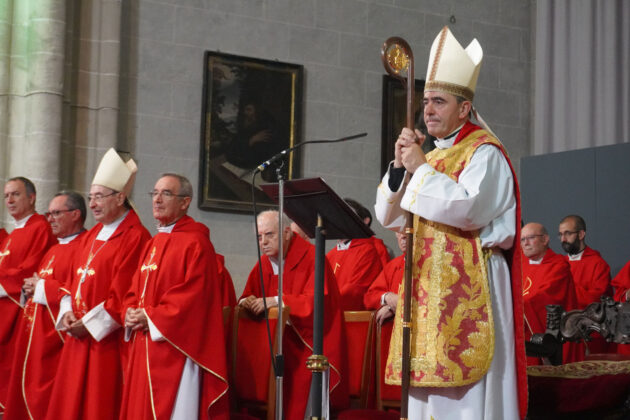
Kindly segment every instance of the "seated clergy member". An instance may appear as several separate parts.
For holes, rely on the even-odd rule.
[[[587,246],[585,242],[586,228],[584,219],[577,215],[569,215],[562,220],[559,226],[559,238],[563,248],[567,253],[565,259],[569,262],[576,289],[578,307],[583,310],[589,303],[599,302],[602,295],[612,295],[611,286],[610,267],[597,251]]]
[[[403,254],[395,258],[389,262],[369,288],[364,297],[364,301],[365,307],[369,310],[378,310],[376,314],[376,321],[381,325],[389,319],[394,317],[399,295],[399,288],[404,277],[404,271],[406,244],[406,235],[400,232],[396,232],[396,236],[399,248]]]
[[[529,223],[522,228],[521,237],[521,243],[522,251],[525,257],[522,261],[523,283],[523,294],[525,317],[525,336],[528,341],[534,333],[544,333],[546,329],[546,305],[554,304],[561,305],[565,311],[576,309],[576,299],[574,286],[569,265],[562,256],[555,253],[549,246],[549,236],[544,226],[538,223]],[[580,360],[579,349],[575,343],[565,343],[564,347],[563,362],[571,362]],[[540,359],[529,357],[528,364],[540,364]]]
[[[357,201],[350,198],[344,198],[344,200],[359,216],[368,227],[371,227],[372,221],[372,215],[370,211],[365,207]],[[382,239],[372,236],[371,239],[374,246],[381,260],[382,267],[385,267],[386,265],[391,259],[390,251],[384,243]]]
[[[215,250],[210,240],[208,228],[186,215],[194,193],[188,179],[180,175],[167,173],[161,176],[150,193],[153,203],[153,217],[158,221],[158,232],[145,247],[129,291],[124,300],[125,339],[130,341],[128,368],[125,373],[123,399],[120,418],[138,420],[147,419],[229,419],[227,372],[222,315],[222,285],[218,276]]]
[[[57,328],[66,333],[65,340],[47,414],[48,419],[86,420],[118,418],[122,389],[122,374],[127,352],[121,352],[122,332],[122,301],[130,286],[132,277],[138,265],[143,247],[150,237],[127,198],[131,190],[137,168],[133,159],[125,163],[113,149],[109,149],[103,157],[92,182],[89,195],[89,206],[97,223],[83,238],[81,249],[75,256],[75,269],[69,282],[70,287],[61,301],[60,316],[57,321]]]
[[[293,233],[290,228],[290,221],[285,217],[283,221],[282,239],[284,252],[283,291],[283,303],[290,308],[290,325],[285,329],[283,351],[285,357],[284,412],[286,420],[304,419],[311,381],[311,371],[306,368],[306,360],[312,354],[313,336],[313,303],[315,250],[314,246]],[[344,375],[346,366],[345,325],[339,299],[338,287],[330,266],[326,264],[325,268],[324,327],[324,353],[330,364],[330,397],[332,407],[345,407],[348,403],[348,386],[347,379]],[[259,242],[263,255],[261,262],[266,303],[268,307],[278,306],[278,263],[279,247],[278,243],[279,227],[277,211],[264,211],[258,215],[257,221]],[[256,264],[249,276],[239,304],[254,314],[259,315],[264,311],[258,263]],[[261,343],[252,343],[252,346],[259,346]]]
[[[4,187],[4,197],[7,210],[15,222],[15,228],[0,244],[0,415],[6,405],[9,378],[12,366],[13,353],[18,335],[14,333],[16,323],[22,311],[21,302],[21,292],[25,278],[32,276],[37,269],[44,254],[56,241],[44,216],[35,213],[36,192],[34,184],[26,178],[16,177],[8,180]]]
[[[23,290],[28,299],[24,307],[23,316],[19,317],[18,326],[14,333],[17,337],[13,365],[9,381],[9,390],[4,419],[44,420],[60,355],[64,341],[62,334],[55,330],[55,323],[59,310],[59,287],[67,287],[66,282],[71,276],[73,256],[80,250],[80,243],[85,231],[83,227],[86,216],[86,204],[82,196],[72,191],[61,191],[51,200],[46,215],[54,236],[59,242],[50,248],[42,259],[34,275],[24,280]]]
[[[331,249],[326,256],[333,270],[339,286],[343,311],[356,311],[365,310],[363,298],[368,288],[380,273],[383,267],[381,258],[376,250],[373,238],[358,238],[350,240],[339,240],[335,248]],[[365,218],[360,214],[362,206],[352,199],[344,199],[365,222]]]

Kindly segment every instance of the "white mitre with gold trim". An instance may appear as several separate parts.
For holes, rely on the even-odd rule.
[[[464,49],[452,34],[446,25],[438,35],[432,44],[426,77],[424,91],[439,91],[462,97],[472,102],[474,95],[483,56],[482,49],[476,38]]]
[[[91,185],[100,185],[119,192],[124,192],[126,196],[129,196],[135,180],[135,175],[138,169],[135,162],[132,158],[126,163],[112,147],[105,154],[102,159],[97,170]]]

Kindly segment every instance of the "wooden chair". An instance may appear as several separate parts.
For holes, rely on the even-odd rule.
[[[374,335],[373,331],[374,319],[374,312],[370,311],[345,311],[344,316],[346,327],[348,355],[348,369],[349,391],[351,402],[351,408],[368,408],[369,400],[373,398],[374,384]]]
[[[232,410],[235,414],[232,418],[243,417],[242,412],[259,414],[266,413],[266,420],[273,420],[275,416],[275,376],[271,362],[272,355],[269,351],[266,324],[262,317],[254,317],[246,310],[237,305],[234,309],[232,340],[230,379],[233,405]],[[276,329],[278,325],[278,308],[269,308],[269,317],[273,348],[273,354],[276,354]],[[284,306],[282,313],[280,327],[283,331],[289,318],[290,309]]]

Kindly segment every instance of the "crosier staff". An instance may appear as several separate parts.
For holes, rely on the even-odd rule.
[[[406,240],[406,254],[404,270],[404,292],[402,334],[402,375],[401,382],[402,386],[400,420],[408,420],[408,400],[410,381],[410,350],[411,316],[412,277],[413,245],[413,218],[410,212],[405,212],[406,220],[405,230]],[[388,73],[402,82],[406,87],[406,127],[413,131],[415,126],[414,116],[415,82],[413,53],[408,43],[400,37],[391,37],[385,41],[381,50],[381,57],[385,68]]]

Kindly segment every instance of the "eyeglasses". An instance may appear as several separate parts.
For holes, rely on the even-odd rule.
[[[111,193],[103,195],[104,194],[98,193],[97,193],[93,195],[92,194],[88,195],[88,201],[92,201],[93,200],[97,202],[101,202],[104,198],[106,198],[119,193],[115,191]]]
[[[63,213],[73,211],[77,209],[68,209],[66,210],[55,210],[48,212],[44,213],[45,217],[48,218],[52,217],[55,218],[59,218]]]
[[[521,243],[525,243],[525,242],[533,240],[537,237],[541,237],[545,235],[541,234],[534,234],[536,235],[531,235],[524,237],[523,236],[520,240]]]
[[[580,231],[565,231],[563,232],[559,232],[558,235],[558,239],[561,239],[566,236],[571,236],[576,234]]]
[[[148,193],[149,196],[153,199],[160,195],[164,198],[164,199],[169,200],[175,197],[181,197],[179,198],[187,197],[187,195],[177,194],[175,194],[169,190],[165,190],[161,191],[153,190]]]

